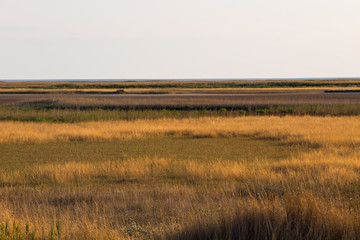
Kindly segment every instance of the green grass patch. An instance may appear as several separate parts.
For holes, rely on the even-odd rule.
[[[32,166],[50,163],[81,162],[96,162],[131,159],[147,157],[151,158],[156,157],[178,160],[214,161],[218,160],[241,161],[253,161],[265,159],[275,161],[287,158],[303,149],[303,147],[292,145],[286,145],[278,141],[273,140],[242,137],[226,138],[179,138],[166,137],[162,138],[153,138],[97,142],[58,142],[36,143],[22,143],[0,144],[0,162],[2,171],[9,171],[25,169]]]

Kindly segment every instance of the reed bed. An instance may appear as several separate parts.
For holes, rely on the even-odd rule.
[[[300,190],[292,187],[290,182],[284,181],[284,178],[291,179],[301,188],[301,182],[305,179],[305,183],[316,182],[318,186],[327,185],[336,185],[341,187],[350,182],[354,182],[358,179],[360,172],[360,151],[344,154],[350,149],[342,147],[341,149],[323,150],[314,150],[309,153],[304,153],[300,156],[285,160],[273,162],[269,162],[263,159],[252,162],[248,162],[226,161],[220,160],[205,162],[201,162],[194,160],[179,160],[160,158],[143,158],[112,161],[104,161],[92,163],[72,162],[52,164],[45,164],[22,170],[8,173],[0,172],[0,184],[9,186],[14,185],[35,185],[44,183],[55,184],[63,184],[75,182],[87,181],[91,179],[114,179],[128,181],[144,182],[154,179],[185,179],[198,182],[207,181],[223,181],[227,180],[246,181],[250,183],[261,183],[275,186],[281,183],[281,188],[291,191]],[[317,176],[317,172],[322,173]]]
[[[18,144],[26,142],[37,144],[52,141],[58,142],[79,141],[111,141],[116,139],[177,137],[182,138],[211,138],[226,139],[236,136],[244,136],[279,140],[284,144],[306,145],[306,151],[280,160],[254,158],[250,161],[242,161],[218,159],[210,161],[200,161],[196,159],[156,157],[139,157],[112,159],[100,158],[95,162],[76,162],[35,164],[20,170],[6,171],[0,170],[0,239],[10,239],[14,238],[35,239],[360,239],[360,183],[360,117],[323,117],[297,116],[271,117],[257,117],[172,119],[77,123],[73,124],[8,122],[0,122],[0,140],[2,144]]]
[[[179,120],[175,119],[141,120],[131,121],[87,122],[70,124],[66,123],[43,123],[21,122],[0,122],[0,143],[13,142],[33,142],[56,141],[83,141],[87,140],[91,141],[154,137],[170,136],[185,137],[221,137],[244,136],[255,136],[261,138],[279,139],[289,143],[309,143],[317,145],[338,144],[349,144],[358,145],[360,142],[360,117],[309,117],[311,116],[257,117],[254,116],[250,117],[246,117],[224,118],[220,117],[210,118],[183,119]]]
[[[22,172],[15,172],[6,176],[2,173],[0,182],[3,187],[0,190],[2,211],[0,217],[18,225],[25,229],[27,223],[32,233],[34,228],[38,237],[47,238],[60,226],[60,233],[63,237],[79,239],[132,239],[237,239],[244,235],[248,239],[291,238],[316,239],[357,239],[359,235],[359,220],[358,216],[360,203],[357,194],[359,190],[360,165],[359,150],[347,155],[349,148],[343,147],[329,151],[316,151],[286,160],[275,162],[238,163],[222,161],[207,163],[201,163],[194,161],[174,161],[170,159],[135,159],[116,162],[88,163],[49,164],[35,167]]]

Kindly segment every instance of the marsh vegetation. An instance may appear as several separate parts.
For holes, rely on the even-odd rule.
[[[355,94],[351,101],[337,102],[336,97],[318,101],[333,101],[322,104],[318,102],[302,103],[300,97],[296,100],[299,104],[289,104],[282,99],[280,105],[244,104],[242,109],[239,104],[213,104],[217,101],[236,101],[222,96],[212,100],[212,96],[183,102],[184,98],[146,98],[166,105],[144,105],[145,98],[122,100],[109,97],[49,95],[20,95],[3,96],[0,109],[0,239],[360,239],[360,123],[357,93],[349,93]],[[178,101],[171,109],[167,101]],[[139,103],[135,109],[131,101]]]
[[[76,123],[40,123],[6,122],[0,123],[1,134],[2,170],[0,174],[2,219],[25,231],[26,226],[40,238],[48,238],[58,223],[61,228],[61,236],[67,238],[114,238],[193,239],[238,238],[243,235],[249,238],[346,238],[359,238],[358,211],[360,204],[358,197],[360,168],[359,150],[360,122],[358,117],[286,117],[195,118],[179,120],[171,119]]]

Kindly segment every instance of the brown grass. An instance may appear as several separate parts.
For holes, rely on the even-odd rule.
[[[360,117],[331,117],[287,116],[281,117],[273,116],[271,117],[247,117],[225,118],[218,117],[214,118],[182,119],[183,120],[167,119],[126,121],[102,122],[89,122],[72,124],[64,123],[38,123],[16,122],[0,122],[0,142],[28,142],[61,141],[107,140],[167,136],[208,137],[254,136],[261,138],[267,138],[280,139],[288,143],[302,142],[320,145],[335,144],[349,144],[358,145],[360,142]]]
[[[350,182],[356,181],[359,175],[360,165],[359,151],[345,154],[350,148],[343,148],[336,150],[332,148],[319,151],[314,150],[309,153],[304,153],[299,157],[294,157],[290,159],[274,162],[269,162],[262,160],[251,162],[238,162],[218,160],[219,161],[201,162],[194,160],[179,160],[159,158],[143,158],[112,161],[105,161],[93,163],[72,162],[40,165],[29,168],[24,171],[17,171],[9,173],[0,173],[1,183],[7,185],[22,185],[43,183],[62,184],[73,182],[85,181],[98,178],[125,179],[128,181],[147,181],[153,179],[170,178],[186,179],[201,182],[201,181],[234,180],[238,181],[243,180],[255,183],[261,183],[271,185],[276,185],[281,184],[283,188],[291,192],[297,189],[291,189],[290,183],[282,182],[284,178],[293,179],[300,187],[302,180],[306,182],[311,181],[318,182],[318,186],[330,184],[334,184],[341,187]],[[321,172],[321,175],[313,175],[317,172]]]
[[[69,238],[113,239],[130,237],[141,238],[204,239],[232,239],[247,235],[249,239],[268,238],[302,238],[309,239],[326,238],[335,239],[339,238],[354,239],[359,237],[358,212],[359,201],[354,190],[360,175],[359,151],[344,155],[349,149],[343,148],[338,150],[313,152],[291,159],[278,162],[232,163],[226,162],[201,163],[194,161],[173,161],[169,159],[137,159],[120,162],[88,163],[70,163],[63,165],[47,165],[35,167],[25,172],[18,172],[5,176],[1,176],[2,187],[0,192],[3,197],[0,203],[3,209],[0,218],[14,221],[24,227],[25,223],[37,228],[39,236],[47,236],[53,224],[60,221],[63,235]]]
[[[36,228],[38,238],[50,238],[51,229],[58,223],[61,227],[61,237],[69,239],[256,239],[360,239],[360,200],[358,195],[360,188],[358,180],[360,176],[360,117],[301,117],[266,117],[210,118],[175,120],[96,122],[73,124],[45,124],[6,122],[0,124],[1,142],[48,141],[92,141],[101,139],[136,138],[172,136],[193,138],[202,137],[229,137],[241,135],[282,140],[284,144],[302,144],[316,147],[307,152],[278,161],[267,159],[244,162],[222,160],[203,162],[196,159],[148,158],[142,157],[114,160],[100,159],[96,162],[47,163],[16,171],[0,172],[0,221],[19,224],[22,233],[28,223],[31,230]]]
[[[285,93],[258,93],[236,94],[141,94],[137,95],[125,94],[36,94],[0,94],[0,105],[18,105],[22,106],[31,105],[39,106],[60,107],[72,106],[79,107],[85,106],[86,107],[116,106],[121,107],[155,107],[163,109],[167,107],[177,107],[181,109],[185,108],[194,107],[201,109],[208,107],[226,107],[249,106],[289,105],[318,105],[316,104],[329,105],[333,104],[342,105],[351,105],[360,104],[360,92],[338,93],[303,92],[299,93],[293,92]]]

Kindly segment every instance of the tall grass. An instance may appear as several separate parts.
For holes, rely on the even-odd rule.
[[[360,187],[360,117],[297,117],[293,116],[273,117],[199,118],[177,120],[173,119],[102,122],[90,122],[73,124],[0,122],[0,142],[87,141],[168,136],[193,138],[206,137],[231,137],[240,135],[281,140],[283,144],[301,144],[311,146],[310,150],[279,161],[265,158],[247,162],[226,160],[200,161],[196,159],[147,157],[123,158],[116,160],[101,159],[97,162],[79,162],[34,164],[21,170],[9,171],[0,170],[0,238],[2,227],[8,225],[13,233],[3,236],[30,236],[34,231],[38,239],[56,239],[59,225],[61,238],[70,239],[283,239],[360,239],[360,201],[359,197]]]
[[[258,201],[250,200],[241,202],[228,212],[217,219],[209,221],[205,221],[201,218],[195,219],[182,230],[166,236],[167,239],[185,239],[189,240],[224,239],[331,239],[335,240],[340,239],[358,239],[360,227],[359,222],[359,217],[354,213],[343,214],[344,209],[338,208],[334,206],[328,201],[314,197],[311,193],[303,193],[299,196],[293,195],[287,195],[281,199]]]
[[[309,143],[317,145],[336,144],[349,144],[358,145],[360,141],[360,117],[312,117],[308,116],[260,117],[252,116],[254,117],[245,117],[225,118],[221,117],[209,118],[210,117],[182,119],[178,120],[174,119],[141,120],[129,121],[93,122],[85,122],[72,124],[64,123],[42,123],[20,122],[0,122],[0,142],[31,142],[54,141],[83,141],[88,140],[92,141],[136,138],[169,136],[186,137],[220,137],[243,136],[256,136],[262,138],[280,139],[288,143]]]
[[[324,150],[314,150],[308,153],[304,153],[300,156],[285,160],[275,162],[262,159],[252,162],[242,162],[221,160],[202,162],[195,160],[178,160],[162,158],[144,158],[110,161],[93,162],[89,163],[75,162],[39,165],[34,167],[8,173],[0,172],[0,184],[9,186],[14,185],[34,185],[46,183],[51,184],[63,184],[100,179],[113,179],[131,181],[144,182],[156,179],[185,179],[198,182],[207,181],[246,181],[251,186],[263,185],[280,187],[288,192],[295,192],[299,190],[307,189],[306,184],[312,183],[319,187],[326,185],[342,187],[351,182],[355,182],[359,176],[360,164],[359,151],[348,153],[351,148],[345,147],[336,150],[332,148]],[[260,194],[262,189],[250,189],[254,192],[247,194]],[[292,182],[282,181],[290,178]],[[297,186],[292,186],[292,183],[297,183]]]
[[[31,229],[36,228],[39,237],[48,237],[55,222],[61,223],[61,234],[69,238],[87,238],[100,239],[129,237],[140,238],[183,239],[237,239],[241,236],[251,239],[281,238],[328,239],[355,239],[359,237],[359,221],[358,217],[360,202],[357,196],[359,190],[360,164],[359,151],[351,151],[352,147],[348,146],[340,149],[331,148],[304,154],[294,158],[277,162],[234,163],[225,161],[205,162],[165,159],[135,159],[116,162],[90,163],[49,164],[6,175],[2,174],[0,182],[2,186],[0,205],[3,210],[0,214],[0,218],[15,222],[23,229],[26,224],[30,224]]]

